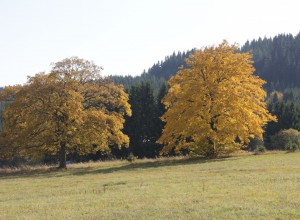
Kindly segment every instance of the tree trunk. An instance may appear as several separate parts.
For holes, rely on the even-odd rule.
[[[216,145],[215,140],[211,140],[209,137],[208,141],[211,146],[206,153],[206,155],[205,156],[209,158],[217,158],[218,156],[217,146]]]
[[[66,169],[66,146],[64,145],[67,145],[63,142],[61,142],[60,145],[61,149],[60,147],[59,156],[59,169]]]
[[[214,139],[213,144],[213,153],[215,157],[217,155],[216,144]]]

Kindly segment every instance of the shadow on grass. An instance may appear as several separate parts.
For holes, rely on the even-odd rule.
[[[193,158],[171,159],[162,160],[146,161],[147,162],[140,161],[134,162],[123,165],[118,166],[101,168],[93,169],[94,168],[88,169],[77,169],[70,173],[72,175],[78,175],[76,176],[91,174],[106,174],[123,171],[131,171],[143,169],[148,169],[165,167],[174,166],[181,166],[193,164],[198,164],[207,163],[218,162],[226,160],[225,156],[224,158],[213,159],[197,158]]]
[[[26,178],[41,177],[47,178],[56,177],[60,177],[65,175],[64,172],[64,170],[60,170],[55,167],[51,167],[47,169],[28,169],[15,171],[3,172],[0,171],[0,180],[3,179]]]
[[[49,168],[45,169],[22,170],[9,173],[0,173],[0,179],[27,178],[31,178],[35,177],[40,178],[50,178],[61,177],[71,175],[81,176],[85,175],[96,174],[107,174],[117,172],[128,171],[132,171],[142,169],[147,169],[164,167],[175,166],[183,166],[193,164],[198,164],[218,162],[226,160],[228,158],[234,159],[238,159],[238,157],[227,157],[215,159],[199,158],[179,158],[181,159],[176,158],[164,159],[160,159],[151,161],[147,161],[139,160],[135,162],[130,162],[123,164],[113,166],[109,167],[101,167],[101,162],[99,163],[99,167],[93,167],[73,168],[65,170],[60,170],[54,167]]]

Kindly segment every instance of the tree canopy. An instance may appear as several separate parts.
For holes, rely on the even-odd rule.
[[[159,142],[165,145],[163,149],[162,153],[166,154],[174,149],[177,154],[182,149],[186,148],[198,154],[209,156],[216,156],[220,154],[237,150],[244,144],[249,142],[249,138],[257,136],[262,138],[263,126],[269,121],[277,119],[268,112],[264,101],[266,94],[262,87],[265,82],[257,76],[253,75],[254,69],[251,58],[253,57],[248,53],[237,53],[237,46],[229,44],[225,41],[217,47],[208,47],[202,50],[198,50],[191,54],[186,61],[188,68],[183,68],[173,77],[169,81],[169,90],[163,101],[168,111],[163,115],[162,119],[166,124]]]
[[[26,156],[33,159],[41,157],[47,154],[57,155],[60,162],[60,167],[66,168],[66,154],[74,152],[81,154],[95,152],[101,150],[109,150],[109,146],[116,145],[120,147],[129,143],[129,137],[122,132],[125,115],[131,115],[130,105],[128,103],[128,96],[123,90],[123,86],[116,86],[112,83],[106,81],[100,77],[100,72],[102,68],[96,65],[91,61],[80,59],[76,57],[70,57],[54,64],[50,73],[40,73],[28,78],[28,84],[14,88],[9,87],[4,89],[1,94],[1,101],[9,100],[13,102],[4,110],[4,125],[2,135],[1,152],[2,156],[8,157],[19,156]]]

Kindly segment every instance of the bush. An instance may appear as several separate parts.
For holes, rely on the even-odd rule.
[[[127,160],[130,162],[132,162],[138,158],[136,157],[135,157],[133,153],[129,153],[127,157]]]
[[[248,145],[247,150],[253,151],[257,151],[258,149],[262,149],[266,150],[264,146],[264,144],[263,140],[262,140],[257,137],[253,138],[250,139],[250,143]]]
[[[291,150],[293,151],[299,148],[300,144],[300,133],[298,130],[292,129],[288,129],[286,130],[282,130],[276,134],[272,136],[271,137],[271,145],[272,149],[285,150]]]
[[[254,150],[255,154],[259,154],[262,153],[266,151],[266,149],[264,145],[257,145],[255,149]]]
[[[299,147],[296,143],[292,143],[290,142],[285,145],[285,150],[293,152],[297,150]]]

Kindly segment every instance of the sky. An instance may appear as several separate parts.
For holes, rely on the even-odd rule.
[[[27,83],[27,75],[32,76],[37,73],[51,70],[50,64],[72,56],[76,56],[93,61],[104,68],[102,75],[139,75],[159,60],[164,60],[165,56],[171,55],[175,51],[185,51],[194,48],[200,49],[206,46],[217,45],[225,39],[231,43],[237,43],[242,46],[247,40],[257,39],[261,37],[273,37],[279,34],[286,33],[297,35],[300,31],[300,15],[299,11],[300,1],[296,0],[198,0],[0,0],[0,87],[4,86]]]

